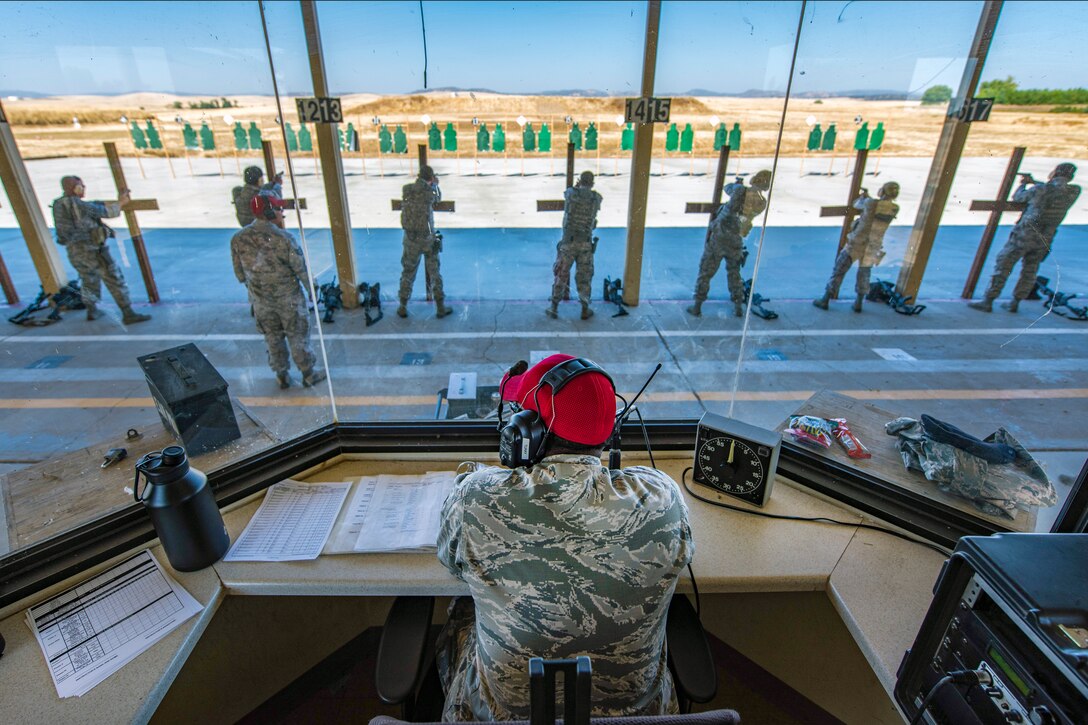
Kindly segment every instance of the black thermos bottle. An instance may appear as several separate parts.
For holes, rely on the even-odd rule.
[[[143,456],[136,465],[136,478],[133,489],[134,498],[145,505],[171,566],[178,571],[195,571],[215,563],[227,552],[230,542],[223,520],[205,475],[190,466],[184,449],[179,446],[170,446]],[[139,488],[139,477],[142,472],[147,482],[142,492]]]

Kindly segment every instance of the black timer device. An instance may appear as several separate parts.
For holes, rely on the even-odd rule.
[[[757,506],[764,506],[771,493],[781,446],[781,434],[707,411],[699,421],[696,438],[693,481]]]

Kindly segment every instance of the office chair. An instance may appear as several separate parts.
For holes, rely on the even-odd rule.
[[[403,720],[414,722],[437,722],[440,718],[444,699],[434,659],[435,643],[440,627],[431,624],[435,598],[428,596],[415,597],[401,596],[394,600],[381,635],[376,666],[375,685],[380,699],[387,705],[401,705]],[[705,703],[713,699],[717,691],[716,671],[704,630],[689,599],[681,594],[674,594],[669,606],[666,623],[669,668],[673,678],[684,725],[705,725],[740,721],[734,711],[713,711],[717,713],[731,713],[735,720],[699,719],[704,713],[687,716],[692,703]],[[652,725],[666,725],[678,716],[608,718],[610,725]],[[383,725],[391,725],[400,721],[390,718]],[[376,725],[381,717],[371,721]]]

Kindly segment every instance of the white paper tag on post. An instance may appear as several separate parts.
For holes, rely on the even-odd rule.
[[[449,379],[447,394],[447,399],[452,400],[463,400],[467,399],[472,400],[476,400],[477,377],[477,373],[473,372],[465,372],[463,373],[451,373]]]

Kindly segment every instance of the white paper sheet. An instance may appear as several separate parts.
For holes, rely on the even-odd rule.
[[[59,697],[80,696],[107,678],[202,609],[202,605],[169,576],[150,552],[145,550],[110,569],[27,610],[27,622],[41,647]]]
[[[316,559],[323,549],[351,486],[350,482],[309,484],[287,480],[270,487],[258,510],[225,557],[224,561],[290,561]]]
[[[429,472],[421,476],[380,476],[362,519],[359,535],[353,548],[357,552],[410,551],[436,551],[442,504],[454,484],[455,474],[451,472]]]

